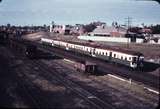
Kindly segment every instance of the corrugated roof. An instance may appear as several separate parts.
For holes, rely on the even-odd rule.
[[[97,27],[93,32],[90,33],[93,34],[110,34],[111,32],[115,32],[126,33],[127,30],[126,29],[121,27],[116,27],[118,28],[111,26],[99,26],[101,27]]]

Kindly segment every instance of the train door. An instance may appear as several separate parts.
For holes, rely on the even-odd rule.
[[[112,59],[112,52],[110,52],[109,55],[109,61],[113,60]]]
[[[138,58],[137,62],[137,66],[141,68],[143,67],[144,57],[145,56],[139,55]]]
[[[95,57],[95,48],[92,48],[90,52],[91,56]]]

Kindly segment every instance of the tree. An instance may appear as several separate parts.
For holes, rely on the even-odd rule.
[[[154,35],[155,34],[160,34],[160,25],[157,24],[157,25],[149,27],[152,31]]]
[[[96,25],[95,25],[91,23],[92,24],[85,25],[84,28],[85,32],[92,32],[96,27]]]

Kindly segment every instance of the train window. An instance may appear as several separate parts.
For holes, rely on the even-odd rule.
[[[125,60],[127,60],[127,57],[125,57]]]
[[[102,52],[102,55],[104,55],[104,52]]]
[[[107,57],[107,53],[106,51],[106,55]]]
[[[121,60],[123,60],[123,56],[121,56]]]
[[[129,57],[129,60],[131,60],[131,57]]]
[[[114,54],[115,59],[116,58],[116,54]]]

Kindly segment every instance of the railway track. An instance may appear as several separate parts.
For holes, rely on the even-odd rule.
[[[146,86],[151,88],[155,90],[159,90],[159,77],[154,76],[145,72],[133,71],[130,70],[126,68],[113,65],[114,64],[107,63],[101,60],[88,56],[73,52],[69,52],[62,49],[57,48],[55,47],[45,46],[40,43],[36,42],[25,41],[27,42],[24,44],[32,44],[36,46],[42,50],[45,51],[56,54],[57,56],[61,56],[61,57],[70,59],[71,60],[88,60],[94,63],[97,63],[99,65],[100,71],[100,72],[109,73],[115,74],[123,77],[129,79],[133,79],[131,80],[136,81],[140,83],[141,84],[145,84]]]
[[[29,89],[31,88],[28,88],[28,85],[24,84],[23,85],[24,81],[23,83],[21,82],[25,80],[24,79],[22,80],[21,76],[20,78],[19,76],[17,79],[20,86],[23,90],[23,93],[25,93],[29,99],[32,104],[33,104],[32,107],[36,108],[40,108],[40,103],[36,97],[35,96],[35,92],[34,94],[32,90]],[[23,74],[23,76],[24,76],[24,75]]]
[[[25,81],[26,85],[24,85],[25,90],[26,88],[26,92],[28,92],[28,96],[29,94],[32,100],[33,100],[37,107],[35,108],[50,108],[51,107],[49,103],[47,103],[49,102],[45,100],[43,95],[42,92],[41,92],[39,87],[35,85],[33,85],[35,84],[31,82],[36,78],[33,79],[28,77],[28,74],[32,73],[31,72],[30,70],[29,72],[27,68],[23,68],[23,70],[27,71],[24,73],[25,72],[21,72],[21,75],[24,77],[20,79],[23,81]],[[35,73],[37,73],[36,71]],[[33,74],[33,71],[32,72]]]
[[[138,105],[138,102],[142,102],[139,98],[134,95],[135,94],[134,91],[129,91],[126,87],[126,89],[125,91],[123,87],[118,87],[120,88],[110,85],[108,83],[108,79],[106,80],[107,79],[103,79],[103,83],[101,79],[98,79],[98,77],[87,77],[87,79],[89,79],[94,83],[96,83],[101,85],[105,88],[102,89],[106,90],[111,89],[115,91],[116,92],[115,95],[115,97],[117,93],[123,93],[125,97],[129,97],[128,98],[132,97],[132,99],[137,102]],[[58,69],[57,70],[63,74],[63,73],[66,74],[66,71],[69,76],[71,73],[71,76],[74,72],[74,76],[75,74],[78,78],[79,77],[76,72],[76,75],[74,71],[76,69],[72,68],[71,69],[73,70],[68,70],[68,72],[65,70],[69,67],[67,66],[62,64],[62,65],[56,62],[52,62],[54,63],[50,62],[52,63],[52,66],[58,66]],[[108,99],[108,97],[105,97],[105,92],[103,95],[103,91],[100,91],[100,92],[92,88],[86,88],[88,87],[87,85],[85,89],[95,95],[99,97],[99,98],[104,100],[104,101],[109,103],[110,101],[111,103],[111,99]],[[147,103],[148,105],[152,105],[158,101],[158,100],[154,98],[155,96],[153,97],[146,97],[146,99],[150,99],[152,101],[147,101]],[[129,105],[133,105],[133,107],[135,102],[134,103],[129,101],[125,100],[125,103]],[[83,81],[83,84],[79,83],[79,79],[78,81],[74,81],[74,82],[83,87],[85,83]],[[147,95],[143,95],[140,91],[138,96],[143,98],[143,97]],[[44,61],[43,62],[47,64],[49,62]],[[80,75],[82,74],[80,73],[79,73]],[[82,78],[81,76],[80,78]],[[112,88],[114,87],[114,89]],[[69,77],[70,79],[70,76]]]
[[[155,76],[148,74],[144,72],[137,71],[133,71],[124,67],[122,67],[116,66],[110,63],[108,63],[104,61],[88,56],[77,53],[71,52],[66,51],[58,48],[48,47],[47,48],[42,45],[39,46],[41,46],[40,48],[44,51],[51,52],[49,53],[54,53],[56,55],[60,56],[64,58],[67,58],[74,61],[75,60],[88,60],[99,65],[100,72],[107,73],[105,74],[109,73],[118,75],[128,79],[132,79],[134,81],[141,82],[139,83],[144,84],[156,90],[159,90],[159,78]]]
[[[36,108],[49,108],[51,107],[49,103],[48,102],[47,100],[46,102],[44,98],[43,100],[44,96],[43,97],[42,92],[40,92],[39,87],[35,86],[32,82],[32,79],[28,77],[28,74],[34,73],[38,73],[36,72],[29,66],[28,67],[28,63],[30,65],[32,62],[32,60],[28,60],[28,58],[24,57],[24,55],[17,52],[18,51],[10,50],[14,53],[15,57],[14,59],[16,60],[20,60],[24,62],[25,64],[26,65],[22,67],[22,65],[20,68],[16,68],[15,70],[17,74],[17,80],[20,86],[26,95],[25,97],[27,96],[29,100],[30,100],[29,102],[34,105],[30,106],[33,108],[33,107]]]
[[[17,86],[12,86],[15,87],[15,91],[17,92],[9,92],[11,93],[15,93],[14,98],[18,98],[17,97],[21,99],[19,100],[23,100],[22,102],[26,104],[21,105],[27,106],[27,108],[30,108],[30,106],[36,108],[40,108],[39,104],[36,99],[34,95],[35,95],[34,92],[31,91],[29,87],[29,85],[26,85],[30,82],[28,81],[26,81],[24,83],[24,79],[25,81],[24,77],[25,74],[23,72],[19,72],[21,71],[17,66],[17,60],[21,60],[22,58],[22,56],[15,52],[16,51],[11,50],[13,54],[11,56],[10,52],[7,52],[6,55],[9,55],[6,60],[8,60],[10,69],[12,69],[14,73],[15,74],[10,74],[15,76],[14,77],[14,78],[17,83]],[[20,102],[22,101],[14,101],[16,102]]]
[[[88,102],[94,106],[99,109],[103,109],[104,107],[108,107],[110,109],[115,108],[114,106],[110,105],[111,104],[105,102],[93,94],[89,92],[83,88],[81,87],[73,81],[66,79],[65,78],[63,75],[63,72],[60,72],[55,69],[51,69],[47,66],[43,66],[45,65],[39,61],[35,61],[31,62],[33,66],[37,66],[40,70],[42,75],[43,72],[43,75],[51,77],[55,76],[57,76],[55,77],[59,79],[55,79],[69,89],[76,93]],[[83,56],[78,54],[70,53],[68,52],[63,50],[61,51],[55,50],[55,48],[49,48],[48,50],[48,47],[46,51],[50,51],[52,54],[52,52],[56,52],[55,54],[63,56],[61,57],[66,57],[70,59],[88,59],[92,61],[93,61],[93,58],[89,57],[77,57],[79,56],[81,56]],[[36,97],[40,94],[38,94],[34,92],[29,92],[32,90],[28,89],[27,90],[27,86],[23,86],[25,90],[26,89],[29,95],[30,94],[33,98],[31,99],[35,99],[35,100],[38,105],[43,103],[41,102],[43,101],[37,101],[40,100]],[[103,66],[102,64],[102,69],[103,67],[105,72],[106,70],[107,69],[107,72],[111,73],[111,71],[114,72],[112,71],[117,71],[120,69],[113,69],[115,70],[111,69],[116,67],[111,66],[113,67],[110,68],[108,64],[106,69],[106,64],[105,62]],[[100,65],[104,62],[94,59],[95,62],[99,62],[98,64]],[[26,74],[24,74],[23,73],[23,77],[24,75],[27,79]],[[30,79],[29,79],[25,81],[30,81]],[[32,87],[31,89],[35,88],[36,87]],[[31,85],[33,84],[29,83],[27,83]],[[40,107],[42,107],[41,104]],[[29,71],[28,72],[29,74]],[[122,72],[123,74],[123,71]],[[38,91],[38,88],[37,89]]]
[[[89,92],[82,87],[75,83],[74,81],[67,79],[63,76],[64,74],[64,72],[57,71],[56,69],[52,69],[42,63],[42,62],[37,61],[33,63],[36,66],[38,66],[39,70],[43,72],[43,75],[53,77],[57,76],[55,77],[58,79],[55,79],[69,89],[77,94],[85,100],[91,104],[97,109],[103,109],[107,108],[112,109],[116,109],[115,107],[108,103],[107,103],[94,95],[90,92]]]
[[[46,102],[44,101],[40,101],[43,100],[39,97],[41,94],[41,92],[39,92],[39,88],[33,85],[32,81],[27,75],[31,73],[31,71],[26,67],[38,67],[39,71],[40,70],[39,74],[40,73],[44,76],[50,78],[54,79],[53,80],[57,79],[55,80],[60,83],[64,86],[72,91],[82,98],[87,102],[93,106],[93,108],[98,109],[103,109],[107,108],[112,109],[116,109],[116,108],[100,99],[91,93],[81,87],[77,84],[70,80],[69,80],[62,76],[63,74],[63,72],[60,72],[55,69],[51,69],[47,66],[46,66],[42,63],[40,61],[34,60],[36,61],[31,61],[27,59],[21,55],[17,53],[15,52],[17,51],[13,51],[16,55],[16,59],[19,59],[24,61],[24,63],[28,62],[31,66],[26,65],[26,66],[21,69],[17,69],[19,73],[22,76],[18,78],[20,79],[18,80],[26,94],[27,95],[28,95],[30,99],[34,104],[36,108],[43,108],[41,107],[47,108],[45,107],[51,108],[52,106]],[[23,70],[20,73],[19,71]],[[23,83],[21,82],[19,81],[23,81]],[[51,78],[53,77],[55,77],[56,78]],[[23,72],[24,70],[26,72]],[[32,72],[33,74],[33,71]]]

